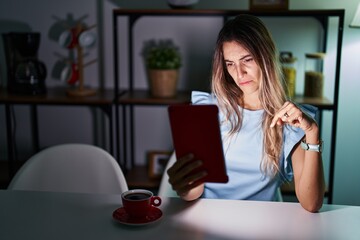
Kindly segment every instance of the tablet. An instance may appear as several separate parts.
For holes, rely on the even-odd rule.
[[[224,183],[228,182],[228,176],[227,176],[220,129],[218,114],[218,107],[215,105],[197,105],[182,104],[178,105],[169,105],[168,110],[173,142],[177,159],[180,157],[190,153],[194,154],[195,158],[203,161],[203,165],[202,169],[206,170],[208,174],[204,179],[205,182],[211,182]]]

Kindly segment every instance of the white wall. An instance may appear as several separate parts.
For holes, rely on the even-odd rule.
[[[112,9],[116,7],[133,8],[168,8],[164,0],[151,1],[145,0],[117,0],[107,1],[95,0],[59,1],[37,0],[32,1],[20,0],[1,0],[0,5],[0,20],[13,20],[26,22],[33,30],[42,32],[42,38],[38,58],[45,62],[50,71],[56,60],[55,52],[66,54],[66,50],[59,47],[57,43],[47,38],[47,33],[55,21],[53,15],[63,18],[70,12],[76,18],[89,14],[85,21],[90,25],[96,22],[99,36],[98,46],[89,51],[89,59],[97,57],[99,62],[85,69],[86,83],[93,87],[105,86],[107,88],[113,88]],[[360,83],[357,79],[360,74],[360,70],[358,66],[360,53],[360,30],[348,27],[357,5],[358,0],[339,1],[335,0],[304,0],[300,1],[290,0],[290,9],[346,9],[341,70],[338,124],[335,175],[334,203],[360,205],[360,175],[356,173],[360,166],[360,150],[358,146],[360,141],[360,130],[356,127],[357,121],[360,117],[360,109],[353,105],[360,101],[358,91]],[[74,107],[55,107],[47,106],[39,109],[41,147],[63,142],[75,141],[104,144],[108,148],[105,138],[100,135],[106,131],[106,125],[99,112],[94,113],[96,117],[93,121],[93,112],[90,108]],[[159,107],[137,107],[135,111],[136,141],[137,146],[136,161],[144,165],[144,153],[149,150],[171,150],[171,141],[165,108]],[[204,88],[206,84],[212,45],[215,35],[202,38],[195,38],[188,42],[186,36],[177,36],[178,32],[173,30],[169,35],[178,37],[179,43],[184,51],[185,57],[190,63],[193,56],[197,61],[191,62],[196,65],[196,70],[190,70],[192,65],[185,65],[181,71],[182,79],[179,88]],[[31,154],[31,141],[29,137],[28,108],[24,106],[18,106],[15,110],[18,121],[17,143],[20,154],[26,156]],[[247,1],[234,1],[200,0],[197,8],[247,9],[248,5]],[[0,105],[0,159],[6,159],[6,145],[4,119],[4,108]],[[151,32],[140,34],[147,28],[147,24],[139,23],[136,31],[142,36],[134,43],[138,52],[141,47],[142,40],[152,36]],[[135,56],[138,66],[136,86],[146,88],[146,81],[139,56]],[[63,85],[58,80],[48,77],[47,82],[48,86]],[[210,26],[216,35],[219,26],[216,19]],[[123,58],[119,67],[126,69],[126,62]],[[124,69],[120,75],[126,79],[127,73]],[[196,79],[204,79],[201,84],[195,83]],[[140,119],[147,119],[150,124],[146,125]],[[189,23],[184,20],[180,26],[185,26]],[[166,36],[170,31],[164,31],[161,35]],[[193,34],[190,29],[187,34]],[[172,23],[168,21],[165,25]]]
[[[56,18],[63,20],[71,18],[75,20],[87,15],[83,22],[90,26],[97,23],[99,14],[96,0],[88,0],[77,1],[74,5],[74,1],[66,0],[61,2],[41,0],[34,1],[10,0],[0,1],[0,23],[6,21],[11,23],[4,29],[0,29],[0,32],[15,31],[25,31],[21,28],[17,27],[17,22],[25,23],[34,31],[41,33],[41,39],[38,54],[38,58],[45,63],[47,70],[47,75],[46,84],[48,87],[57,86],[67,86],[67,84],[52,76],[52,72],[56,62],[61,59],[54,54],[59,54],[66,57],[70,56],[71,52],[67,49],[60,46],[57,42],[50,38],[49,34],[50,30],[59,22]],[[104,121],[102,117],[97,114],[98,111],[86,107],[42,106],[38,106],[39,123],[40,147],[44,147],[56,144],[68,142],[74,142],[95,143],[102,144],[107,147],[102,136]],[[33,153],[31,138],[29,107],[16,105],[14,108],[17,129],[16,136],[19,159],[25,159]],[[92,64],[84,69],[85,84],[92,87],[97,87],[101,85],[98,64]],[[4,151],[6,150],[5,137],[6,130],[4,124],[4,109],[2,105],[0,108],[1,120],[0,133],[1,131],[1,160],[6,158]],[[98,58],[98,47],[96,46],[85,51],[84,63],[97,58]],[[0,74],[0,84],[4,86],[6,83],[4,76],[4,68]],[[98,26],[94,31],[95,32],[99,30]],[[4,62],[1,62],[1,66],[4,66]]]

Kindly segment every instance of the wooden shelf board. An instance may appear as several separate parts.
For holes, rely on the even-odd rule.
[[[198,16],[234,16],[243,13],[247,14],[251,14],[261,16],[287,16],[291,17],[298,16],[298,17],[309,16],[321,17],[328,16],[344,16],[344,9],[316,10],[282,10],[272,11],[260,9],[261,10],[242,10],[226,9],[222,10],[210,9],[196,9],[196,7],[191,9],[127,9],[117,8],[113,10],[113,14],[118,15],[130,15],[139,17],[143,15],[152,16],[180,16],[182,15],[189,16],[193,15]]]
[[[298,95],[293,99],[294,101],[294,102],[302,104],[310,104],[319,108],[324,109],[330,109],[334,108],[334,104],[328,99],[324,97],[322,98],[306,97]]]
[[[191,99],[191,92],[187,91],[179,91],[175,97],[171,98],[158,98],[152,97],[149,91],[147,90],[135,90],[133,91],[129,91],[122,94],[118,99],[117,103],[120,104],[125,104],[132,105],[130,104],[143,105],[158,105],[179,104],[185,104],[190,103]]]
[[[47,89],[46,94],[38,95],[12,94],[7,92],[6,89],[0,89],[0,103],[19,104],[40,104],[44,105],[48,104],[69,105],[108,105],[113,103],[114,99],[114,90],[103,90],[93,89],[97,91],[93,96],[76,97],[72,97],[67,95],[67,91],[70,88],[62,87],[51,87]]]

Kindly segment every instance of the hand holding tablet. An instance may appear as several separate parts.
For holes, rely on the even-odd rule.
[[[204,179],[204,182],[211,182],[224,183],[228,182],[228,177],[226,173],[225,161],[223,151],[218,115],[218,109],[216,105],[171,105],[168,109],[173,142],[177,159],[178,159],[190,153],[194,155],[194,159],[202,160],[203,165],[198,171],[206,170],[207,175]]]

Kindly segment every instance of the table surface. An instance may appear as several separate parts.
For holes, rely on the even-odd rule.
[[[359,239],[360,233],[360,207],[354,206],[330,205],[324,205],[319,213],[311,213],[304,210],[298,203],[227,200],[219,200],[203,199],[189,203],[177,198],[164,198],[161,208],[163,212],[163,218],[152,224],[144,226],[126,226],[112,220],[112,212],[121,206],[120,201],[120,195],[60,193],[22,191],[0,190],[0,236],[1,240],[34,239],[118,239],[220,239],[224,240],[243,239]]]

